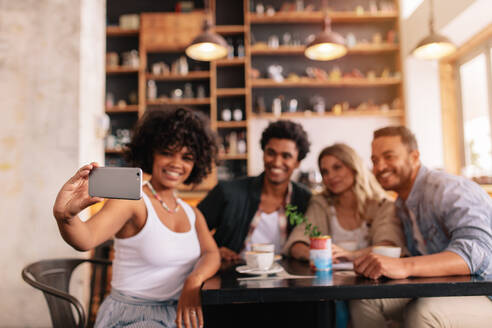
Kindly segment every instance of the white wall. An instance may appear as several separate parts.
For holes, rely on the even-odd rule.
[[[92,95],[87,85],[101,79],[104,56],[103,39],[96,43],[90,35],[98,25],[104,34],[104,1],[83,0],[75,1],[51,0],[19,0],[15,1],[1,0],[0,5],[0,40],[8,45],[0,49],[0,105],[2,116],[0,123],[0,182],[2,186],[0,201],[0,238],[1,242],[0,299],[0,327],[45,327],[51,324],[45,301],[41,293],[26,284],[21,277],[21,270],[26,264],[40,259],[83,255],[72,250],[60,237],[52,213],[52,205],[58,190],[64,182],[82,163],[92,159],[102,161],[101,152],[80,151],[85,141],[94,145],[94,133],[88,132],[82,141],[79,132],[82,119],[103,112],[104,99],[100,91]],[[83,296],[82,278],[76,278],[73,286],[79,296]],[[95,60],[84,57],[89,53],[100,61],[98,65],[89,65]],[[81,44],[93,44],[86,52],[80,52]],[[81,23],[83,15],[90,15],[90,22]],[[83,106],[85,111],[83,116],[78,116]],[[97,81],[95,87],[101,88]],[[86,97],[88,102],[80,101]]]

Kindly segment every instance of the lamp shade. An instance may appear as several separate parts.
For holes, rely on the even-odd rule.
[[[430,35],[421,40],[412,52],[415,57],[421,59],[430,60],[439,59],[444,57],[452,53],[456,50],[456,46],[447,38],[441,35],[435,33],[431,33]]]
[[[334,60],[343,56],[347,53],[347,49],[345,45],[345,41],[342,36],[334,32],[329,29],[326,29],[319,34],[318,34],[312,42],[307,45],[304,53],[306,57],[313,60],[324,61]]]
[[[217,34],[210,31],[210,29],[206,29],[206,30],[196,37],[186,49],[186,53],[190,58],[201,61],[211,61],[222,58],[226,56],[228,52],[228,45],[224,38]]]

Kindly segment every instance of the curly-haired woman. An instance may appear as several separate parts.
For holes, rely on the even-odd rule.
[[[143,171],[151,175],[151,179],[143,186],[143,198],[136,201],[112,199],[107,201],[99,212],[84,222],[78,217],[78,213],[88,206],[103,199],[88,196],[88,175],[98,165],[94,163],[84,166],[60,189],[53,210],[60,231],[65,241],[77,250],[89,250],[115,236],[114,243],[115,254],[112,271],[112,290],[101,306],[96,321],[96,327],[130,326],[135,327],[174,327],[204,325],[199,293],[201,283],[216,272],[220,264],[220,255],[202,214],[175,196],[175,190],[181,184],[198,184],[210,173],[217,154],[216,140],[207,123],[200,115],[190,110],[180,109],[148,111],[137,124],[132,141],[128,146],[127,157],[132,165],[141,167]]]
[[[404,246],[404,238],[400,221],[396,218],[394,205],[372,174],[365,166],[362,160],[352,148],[342,143],[338,143],[323,149],[318,158],[318,163],[325,187],[324,192],[312,197],[306,212],[307,219],[319,228],[320,232],[324,235],[331,235],[333,243],[332,249],[334,261],[345,260],[350,261],[370,251],[374,245],[385,245]],[[295,258],[308,260],[309,256],[309,237],[304,234],[304,226],[297,226],[290,236],[284,248],[284,253],[289,254]]]

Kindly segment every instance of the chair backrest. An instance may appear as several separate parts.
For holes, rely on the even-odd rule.
[[[65,259],[59,259],[43,260],[27,265],[22,272],[22,277],[27,283],[43,292],[48,305],[52,322],[54,328],[63,327],[67,328],[70,327],[84,328],[86,324],[86,315],[84,309],[79,301],[73,296],[69,294],[69,289],[70,279],[75,268],[82,263],[88,262],[94,264],[108,265],[112,263],[106,260],[92,259],[80,259],[69,258]],[[77,317],[74,316],[74,312],[72,308],[73,305]]]

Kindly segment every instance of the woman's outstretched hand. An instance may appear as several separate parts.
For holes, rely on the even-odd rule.
[[[202,328],[204,324],[203,314],[201,306],[200,294],[200,290],[202,282],[198,279],[194,279],[193,277],[189,276],[185,282],[182,291],[181,295],[178,302],[177,310],[176,323],[178,328],[186,327],[187,328]]]
[[[88,190],[88,181],[91,170],[99,166],[94,162],[80,168],[73,177],[70,178],[62,187],[57,196],[53,209],[53,214],[57,220],[69,220],[75,216],[81,211],[87,207],[103,200],[101,197],[90,197]]]

